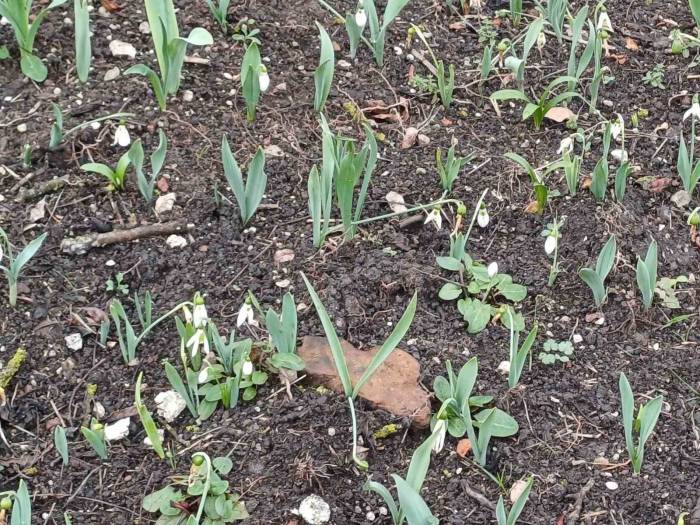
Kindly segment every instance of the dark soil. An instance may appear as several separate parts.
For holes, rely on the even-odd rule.
[[[150,523],[152,519],[140,509],[142,496],[162,486],[174,472],[143,446],[144,430],[133,416],[130,437],[111,446],[109,460],[101,464],[77,430],[87,419],[85,386],[95,384],[109,422],[132,412],[134,384],[139,371],[144,371],[146,401],[169,386],[160,362],[179,359],[179,343],[173,322],[165,322],[139,347],[139,366],[125,367],[117,347],[103,348],[75,317],[86,319],[86,307],[109,310],[105,282],[121,270],[132,293],[152,291],[158,315],[202,290],[212,319],[227,333],[248,289],[265,305],[276,305],[285,291],[274,283],[287,278],[297,301],[311,304],[298,271],[304,271],[317,288],[341,336],[363,349],[383,342],[416,289],[420,301],[413,325],[402,345],[421,362],[423,383],[428,389],[448,358],[459,367],[471,354],[479,357],[478,393],[490,395],[519,422],[520,432],[512,439],[494,440],[488,466],[507,486],[531,473],[536,481],[521,523],[562,525],[580,490],[592,478],[595,483],[583,500],[580,523],[644,525],[670,523],[700,505],[700,353],[698,288],[694,280],[679,292],[682,310],[642,309],[633,267],[653,236],[660,243],[660,276],[692,275],[698,272],[700,257],[690,238],[684,215],[669,199],[678,188],[675,167],[679,125],[698,84],[691,60],[667,54],[671,19],[691,33],[692,20],[685,2],[608,2],[608,10],[617,31],[611,38],[613,57],[605,60],[615,80],[602,88],[600,106],[607,118],[648,108],[650,114],[628,138],[634,171],[624,203],[596,203],[588,191],[553,199],[542,216],[523,212],[532,197],[530,181],[501,156],[515,150],[537,166],[555,159],[559,141],[569,133],[562,124],[546,123],[541,132],[519,121],[520,106],[503,105],[500,119],[484,96],[501,86],[496,77],[479,94],[476,83],[483,46],[474,30],[481,22],[472,16],[464,30],[447,28],[460,18],[426,0],[414,0],[391,29],[382,72],[363,47],[349,70],[338,67],[326,112],[333,128],[353,137],[362,133],[342,104],[408,98],[411,122],[379,124],[385,136],[364,216],[387,213],[386,192],[398,191],[408,203],[426,203],[441,197],[433,153],[456,138],[460,151],[476,153],[472,167],[489,160],[481,169],[458,180],[453,195],[471,206],[487,187],[491,225],[472,234],[469,252],[476,258],[493,262],[529,290],[521,308],[529,327],[536,319],[541,327],[536,353],[547,336],[562,340],[581,334],[571,364],[546,366],[536,359],[512,392],[495,368],[507,357],[508,333],[499,323],[472,337],[454,305],[437,299],[442,276],[434,260],[449,249],[449,225],[437,234],[430,225],[402,227],[397,219],[371,223],[351,242],[334,240],[320,252],[313,249],[307,208],[306,175],[320,157],[320,134],[312,106],[318,42],[314,20],[322,20],[341,49],[335,58],[348,60],[346,35],[313,0],[247,1],[231,6],[230,22],[249,15],[257,21],[272,83],[253,124],[248,125],[236,78],[243,47],[220,33],[203,2],[179,2],[181,28],[206,27],[216,38],[211,48],[189,50],[211,61],[208,65],[186,64],[180,94],[159,114],[145,81],[136,76],[103,82],[106,71],[137,62],[110,56],[109,38],[127,41],[139,50],[138,60],[153,61],[150,36],[138,32],[144,11],[137,1],[106,17],[92,13],[94,68],[85,87],[74,78],[72,28],[61,21],[72,13],[59,8],[43,24],[35,45],[50,67],[47,81],[38,86],[21,76],[17,59],[3,61],[0,76],[0,161],[20,177],[34,171],[29,187],[69,174],[70,184],[47,197],[47,218],[32,226],[27,213],[36,201],[21,203],[10,190],[17,181],[7,170],[0,177],[0,224],[20,246],[42,231],[50,232],[44,247],[25,272],[17,310],[0,300],[0,359],[5,362],[19,346],[30,354],[7,393],[8,404],[0,413],[3,433],[13,448],[0,447],[0,490],[10,489],[26,478],[33,496],[34,523],[61,523],[65,511],[78,523]],[[367,512],[376,514],[376,523],[390,523],[379,511],[384,502],[361,489],[366,477],[350,461],[350,419],[343,399],[297,384],[289,401],[275,380],[262,388],[254,402],[216,413],[198,428],[186,411],[171,429],[180,474],[187,471],[190,454],[201,449],[213,457],[231,452],[235,467],[227,478],[243,496],[254,524],[292,524],[296,518],[291,511],[311,492],[330,503],[333,524],[368,524]],[[110,145],[116,121],[72,135],[61,152],[45,152],[52,118],[50,100],[66,111],[65,128],[118,111],[128,111],[131,138],[141,137],[148,153],[157,143],[157,127],[164,129],[170,144],[165,171],[178,202],[169,217],[196,225],[186,249],[170,250],[162,237],[115,245],[79,257],[60,253],[61,239],[97,229],[159,221],[130,180],[124,192],[105,192],[103,180],[78,168],[91,157],[113,165],[123,151]],[[493,511],[464,494],[463,481],[495,503],[500,488],[469,460],[455,454],[455,440],[449,439],[443,452],[434,457],[422,494],[442,524],[493,524]],[[268,188],[262,207],[245,230],[233,205],[215,205],[213,188],[225,189],[219,146],[225,132],[240,163],[251,156],[258,145],[280,147],[284,156],[267,159]],[[428,433],[409,430],[410,423],[360,404],[359,419],[373,479],[387,482],[391,473],[405,473],[411,454]],[[409,67],[426,76],[424,65],[396,55],[392,48],[404,42],[410,21],[432,32],[437,55],[457,67],[458,101],[447,112],[407,86]],[[617,385],[620,371],[626,372],[639,399],[663,393],[666,404],[648,448],[641,476],[633,476],[625,448]],[[613,272],[602,326],[586,318],[597,310],[576,270],[592,263],[610,233],[617,235],[620,257]],[[550,36],[541,60],[534,49],[526,83],[537,91],[563,70],[569,51]],[[554,217],[567,217],[560,248],[562,271],[553,287],[546,286],[549,267],[540,232]],[[69,428],[70,466],[64,469],[53,447],[52,428],[61,423]],[[431,144],[400,150],[403,127],[419,126]],[[323,334],[313,307],[300,312],[299,336]],[[660,62],[666,66],[664,90],[644,85],[642,76]],[[408,430],[376,442],[371,433],[392,421]],[[65,348],[64,336],[82,330],[86,346],[76,353]],[[649,191],[646,177],[672,179],[673,185],[659,192]],[[294,261],[277,267],[273,254],[284,247],[295,251]],[[34,145],[34,166],[21,166],[23,144]],[[597,123],[582,110],[579,123],[584,129]],[[498,39],[516,35],[504,20]],[[687,321],[666,325],[678,313],[693,314]],[[10,26],[0,26],[0,40],[10,42]],[[634,39],[640,49],[627,49],[625,38]],[[182,101],[185,89],[194,92],[194,101]],[[551,183],[566,195],[563,179]],[[583,171],[588,173],[597,159],[591,156]],[[617,491],[605,487],[607,480],[619,483]],[[594,464],[602,456],[610,465]]]

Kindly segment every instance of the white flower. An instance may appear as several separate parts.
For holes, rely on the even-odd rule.
[[[597,29],[599,31],[604,31],[608,33],[612,33],[614,32],[611,21],[607,12],[604,11],[600,13],[598,18]]]
[[[435,208],[430,212],[429,212],[424,222],[425,225],[430,223],[434,224],[437,230],[440,230],[442,226],[442,218],[440,210]]]
[[[435,427],[433,433],[437,435],[437,437],[433,446],[433,452],[438,453],[443,449],[446,435],[447,427],[447,421],[444,419],[438,419]]]
[[[469,5],[471,9],[477,10],[477,11],[482,9],[482,4],[483,6],[482,0],[470,0],[470,1]]]
[[[106,441],[116,441],[125,438],[129,433],[130,417],[126,417],[104,427],[104,437]]]
[[[200,296],[195,302],[192,320],[193,326],[197,329],[203,328],[206,324],[208,320],[207,310],[203,301]]]
[[[173,390],[166,390],[156,395],[155,400],[158,415],[168,423],[172,423],[186,407],[186,402],[180,394]]]
[[[367,22],[367,16],[365,11],[363,8],[359,8],[355,15],[355,22],[361,33],[364,28]]]
[[[241,307],[238,314],[237,319],[236,326],[240,327],[244,324],[254,324],[254,311],[252,305],[246,300]]]
[[[482,228],[485,228],[489,223],[490,219],[489,214],[485,206],[482,205],[482,206],[479,211],[477,217],[477,221],[478,225]]]
[[[700,120],[700,103],[696,94],[693,98],[691,107],[686,111],[683,117],[684,122],[687,119],[692,116],[694,120]]]
[[[544,249],[547,255],[551,255],[554,251],[556,249],[557,243],[558,241],[556,236],[551,234],[546,237],[546,238],[544,246]]]
[[[611,157],[616,161],[621,164],[628,161],[628,154],[626,150],[619,149],[615,149],[610,152]]]
[[[261,64],[259,71],[259,87],[261,92],[266,92],[269,87],[270,83],[270,79],[265,66]]]
[[[561,140],[559,148],[556,153],[562,155],[566,154],[570,154],[573,150],[573,146],[574,146],[572,138],[570,136]]]
[[[497,368],[498,372],[499,372],[504,375],[508,375],[510,372],[510,361],[502,361],[498,366]]]
[[[126,126],[121,123],[117,128],[114,135],[114,140],[113,145],[118,145],[121,147],[127,147],[130,145],[131,141],[130,137],[129,132]]]
[[[616,121],[611,124],[611,137],[615,140],[617,140],[620,136],[623,130],[624,126],[624,123],[619,117]]]
[[[185,319],[186,324],[191,324],[193,319],[192,314],[190,310],[187,306],[183,306],[182,308]]]
[[[197,329],[192,337],[188,341],[186,345],[190,350],[190,356],[192,357],[196,356],[199,350],[200,345],[204,346],[203,347],[202,351],[205,356],[209,353],[209,342],[205,332],[203,329]]]
[[[487,270],[489,278],[493,278],[498,272],[498,265],[496,261],[492,262],[488,265]]]
[[[207,382],[208,378],[208,368],[209,368],[206,363],[205,363],[203,367],[201,369],[198,375],[198,383],[201,384]]]
[[[247,359],[243,364],[242,367],[242,377],[246,377],[250,376],[253,372],[254,371],[254,367],[251,361]]]
[[[538,35],[536,42],[537,48],[541,51],[544,47],[546,43],[546,37],[544,31],[541,31]]]
[[[2,260],[3,256],[3,249],[1,244],[0,246],[0,261]]]

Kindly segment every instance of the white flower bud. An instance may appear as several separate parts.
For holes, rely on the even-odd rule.
[[[489,278],[492,278],[497,275],[498,271],[498,265],[496,261],[492,262],[488,265],[487,270]]]

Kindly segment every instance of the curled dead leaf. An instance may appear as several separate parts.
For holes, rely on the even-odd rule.
[[[456,451],[457,455],[463,458],[471,451],[472,447],[471,443],[469,439],[462,439],[457,442]]]
[[[111,13],[120,11],[123,7],[123,6],[118,4],[115,0],[101,0],[101,4],[104,9]]]
[[[416,127],[410,127],[405,130],[405,133],[400,145],[400,149],[407,149],[412,147],[416,142],[418,138],[419,131]]]
[[[653,193],[659,193],[665,190],[665,189],[673,184],[673,180],[667,177],[658,178],[653,180],[648,186],[648,190]]]
[[[400,97],[398,103],[392,104],[387,104],[383,101],[379,100],[371,100],[367,102],[368,106],[361,109],[363,116],[368,119],[378,122],[383,121],[383,122],[408,123],[410,116],[410,105],[408,99]]]
[[[553,121],[559,123],[564,122],[574,117],[575,115],[569,108],[557,106],[552,108],[545,114],[545,118]]]
[[[627,49],[634,51],[638,51],[639,47],[636,41],[630,37],[625,38],[625,45]]]
[[[529,202],[525,209],[524,208],[525,213],[533,214],[537,214],[542,212],[543,211],[540,206],[538,202],[536,200]]]
[[[295,258],[295,252],[291,249],[279,249],[274,254],[274,261],[277,266],[285,263],[290,262]]]
[[[397,192],[393,191],[389,191],[385,197],[391,210],[395,213],[401,213],[407,211],[407,208],[403,196]]]

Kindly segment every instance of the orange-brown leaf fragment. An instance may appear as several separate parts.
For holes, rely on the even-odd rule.
[[[547,118],[555,122],[559,123],[564,122],[575,116],[575,115],[569,108],[557,106],[552,108],[545,114],[545,118]]]
[[[639,47],[637,43],[633,38],[627,37],[625,40],[625,44],[626,48],[632,51],[638,51]]]
[[[462,439],[457,442],[456,451],[457,455],[463,458],[471,451],[472,447],[471,443],[469,439]]]
[[[105,9],[106,10],[111,13],[120,11],[120,10],[124,7],[120,5],[114,0],[101,0],[101,4]]]

